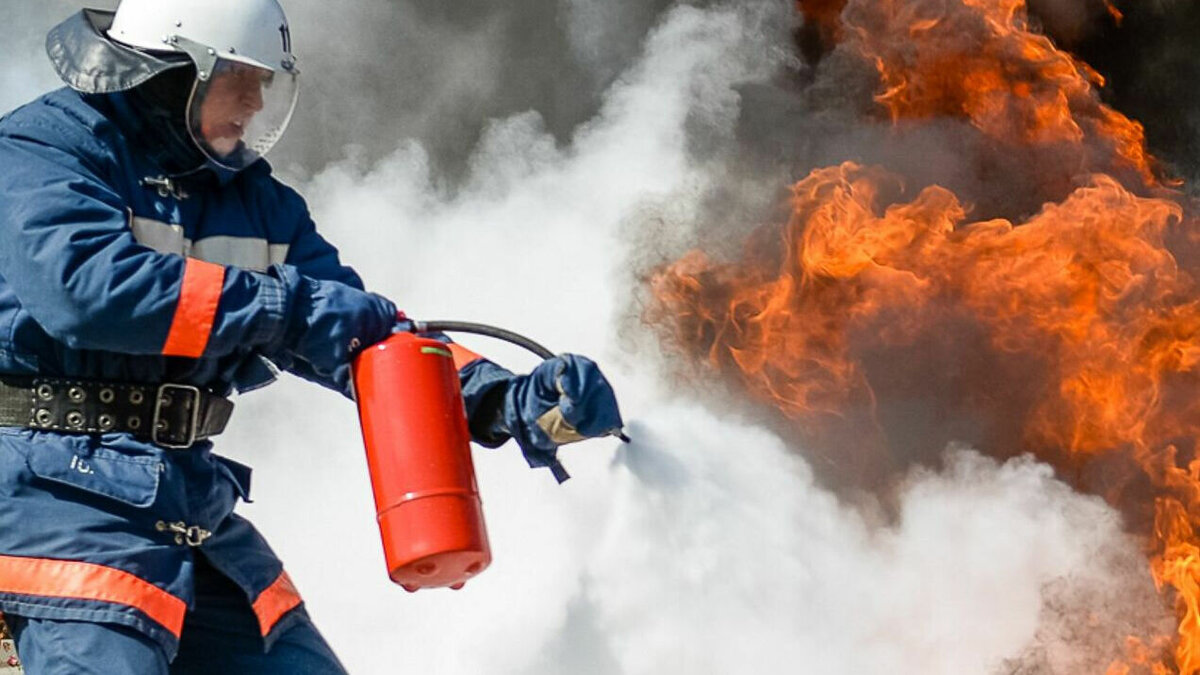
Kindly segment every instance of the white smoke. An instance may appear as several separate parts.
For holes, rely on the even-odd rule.
[[[486,321],[528,334],[556,350],[586,353],[601,362],[618,391],[634,444],[599,439],[568,447],[561,456],[576,478],[559,487],[546,471],[529,472],[514,446],[475,453],[495,562],[463,590],[406,593],[386,579],[354,410],[341,397],[293,379],[239,399],[233,428],[217,448],[256,467],[253,504],[244,508],[282,555],[318,624],[352,673],[621,673],[937,673],[1048,672],[1096,672],[1096,653],[1111,655],[1122,628],[1098,619],[1080,636],[1078,606],[1094,615],[1133,617],[1157,606],[1136,543],[1122,533],[1118,516],[1098,499],[1075,494],[1044,466],[1022,458],[1001,464],[965,449],[949,449],[943,471],[915,470],[897,490],[894,518],[846,505],[814,482],[806,462],[771,433],[681,395],[615,328],[631,304],[629,263],[645,206],[670,204],[673,217],[657,227],[686,223],[719,171],[719,158],[696,162],[688,148],[698,132],[718,151],[729,140],[741,105],[735,84],[769,79],[786,52],[781,26],[790,3],[742,0],[705,8],[680,4],[663,14],[635,61],[607,91],[601,111],[563,143],[554,140],[537,109],[488,123],[462,184],[447,188],[422,145],[411,141],[381,161],[354,149],[300,185],[323,231],[372,285],[414,316]],[[528,354],[465,337],[462,342],[518,370],[533,365]],[[1,78],[37,62],[37,53],[9,53],[7,45]],[[589,40],[578,48],[594,51],[597,32],[575,23],[569,30]],[[570,1],[576,23],[588,16],[583,3]]]

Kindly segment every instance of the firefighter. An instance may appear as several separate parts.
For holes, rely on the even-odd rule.
[[[360,278],[316,232],[301,196],[275,179],[263,156],[287,128],[301,79],[287,22],[277,0],[124,0],[114,12],[86,9],[51,30],[46,49],[66,85],[0,119],[0,609],[13,629],[24,665],[31,675],[151,673],[343,673],[343,668],[312,624],[282,564],[250,523],[232,511],[250,492],[250,468],[213,453],[210,438],[222,432],[234,406],[226,396],[264,386],[280,368],[351,396],[349,363],[356,352],[407,326],[389,299],[364,291]],[[532,466],[545,466],[564,477],[554,452],[561,443],[608,434],[622,424],[611,389],[592,361],[574,355],[552,358],[520,377],[455,345],[471,435],[490,447],[514,437]]]

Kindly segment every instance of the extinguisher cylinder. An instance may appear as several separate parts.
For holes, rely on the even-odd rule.
[[[457,588],[490,565],[491,555],[470,450],[470,438],[457,374],[452,355],[444,343],[409,333],[398,333],[361,353],[355,362],[354,383],[385,559],[391,580],[410,591],[438,587]]]

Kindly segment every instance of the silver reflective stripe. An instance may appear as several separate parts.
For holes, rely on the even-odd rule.
[[[162,253],[171,253],[185,256],[189,243],[183,236],[183,227],[176,225],[170,225],[150,219],[133,216],[130,224],[134,237],[139,243]]]
[[[289,250],[289,244],[268,244],[268,255],[270,265],[278,264],[282,264],[286,261]]]
[[[191,248],[191,256],[206,261],[263,272],[270,266],[267,240],[258,238],[223,236],[213,236],[196,241]]]
[[[131,216],[130,226],[134,236],[138,242],[159,252],[193,257],[208,262],[262,272],[266,271],[270,265],[285,262],[289,251],[289,244],[269,244],[267,239],[252,237],[217,236],[207,237],[194,242],[183,237],[183,228],[178,225],[171,225],[147,218]]]

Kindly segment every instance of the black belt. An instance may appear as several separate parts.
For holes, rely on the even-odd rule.
[[[16,426],[39,430],[84,434],[91,433],[125,432],[167,448],[186,448],[198,441],[222,433],[235,405],[227,399],[204,391],[192,385],[170,383],[154,384],[75,380],[65,378],[0,376],[0,426]]]

